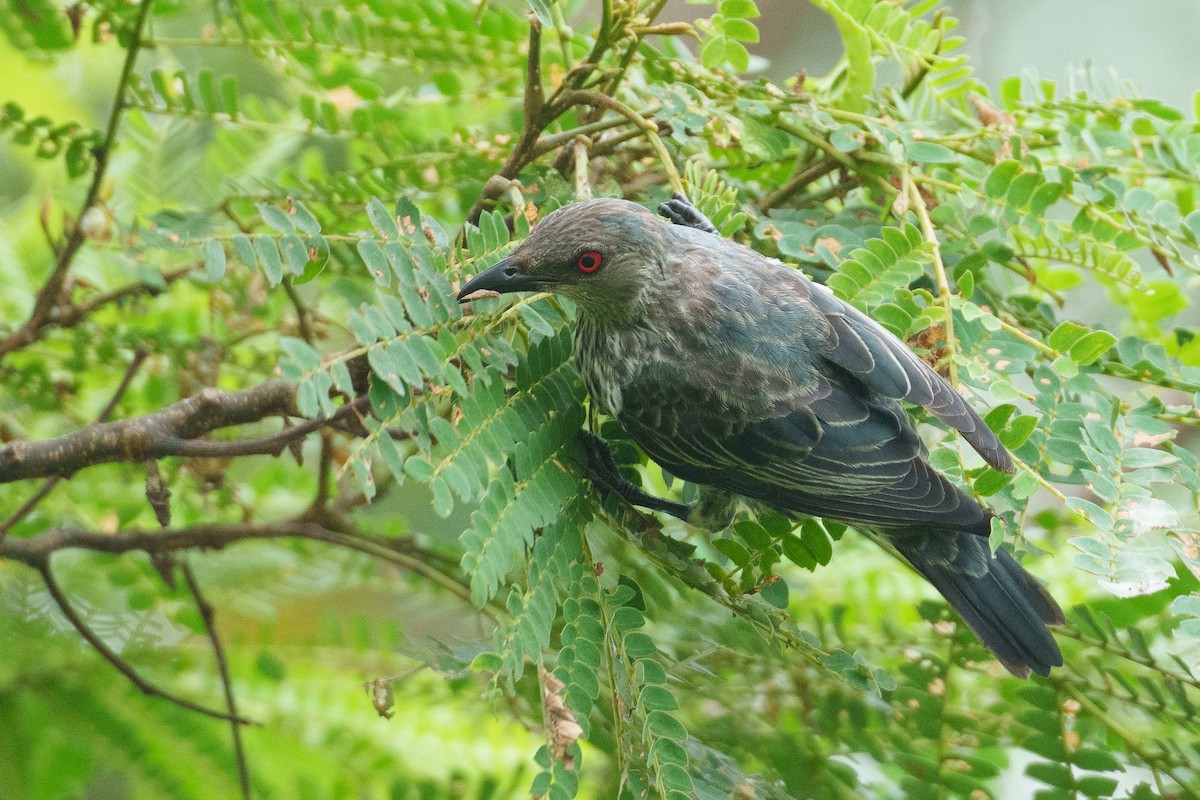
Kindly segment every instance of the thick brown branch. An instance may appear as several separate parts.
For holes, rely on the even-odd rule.
[[[115,410],[117,405],[127,390],[132,380],[150,352],[148,347],[142,346],[136,352],[121,381],[107,404],[98,417],[97,422],[101,423],[108,422]],[[0,526],[0,543],[2,543],[8,531],[18,522],[30,513],[55,487],[62,478],[56,475],[47,479],[43,486]]]
[[[195,395],[152,414],[105,424],[95,424],[54,439],[35,442],[18,440],[0,448],[0,483],[55,475],[68,476],[85,467],[101,463],[142,461],[170,456],[232,456],[256,454],[277,454],[290,442],[337,420],[362,412],[366,407],[366,399],[362,398],[344,406],[328,418],[320,417],[277,433],[251,440],[230,442],[197,442],[197,438],[217,429],[255,422],[274,416],[296,416],[296,384],[276,379],[235,393],[207,387]]]

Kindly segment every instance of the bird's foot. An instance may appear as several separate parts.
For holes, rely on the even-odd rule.
[[[719,232],[709,219],[697,209],[685,195],[675,192],[671,200],[661,204],[658,209],[660,215],[676,224],[694,228],[709,233],[719,235]]]
[[[587,457],[589,478],[593,484],[603,489],[613,492],[632,505],[664,512],[686,522],[693,511],[693,506],[656,497],[646,492],[621,475],[613,457],[608,443],[602,438],[585,430],[579,430],[578,436]]]

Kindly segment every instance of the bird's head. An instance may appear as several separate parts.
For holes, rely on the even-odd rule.
[[[510,255],[478,275],[464,286],[457,297],[461,301],[481,289],[497,292],[548,291],[567,295],[583,309],[615,311],[632,303],[662,274],[666,249],[665,223],[643,207],[628,201],[616,199],[598,199],[564,207],[547,216]]]

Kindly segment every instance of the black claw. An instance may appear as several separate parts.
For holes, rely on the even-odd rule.
[[[622,476],[606,441],[602,438],[585,430],[579,430],[578,436],[588,460],[589,479],[600,488],[613,492],[632,505],[639,506],[666,513],[686,522],[692,511],[692,506],[656,497],[646,492]]]
[[[676,192],[671,200],[660,204],[658,211],[661,215],[675,224],[694,228],[708,233],[720,235],[718,231],[708,218],[699,211],[684,194]]]

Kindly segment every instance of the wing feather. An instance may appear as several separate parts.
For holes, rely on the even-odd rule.
[[[990,531],[987,513],[926,462],[923,447],[907,415],[895,400],[860,396],[839,385],[823,380],[818,391],[779,416],[735,425],[727,415],[709,414],[684,420],[660,407],[650,412],[641,405],[635,383],[626,392],[621,421],[650,457],[680,478],[725,489],[786,510],[872,525],[923,523],[985,535]]]
[[[983,421],[950,384],[896,337],[861,312],[839,299],[826,289],[811,283],[811,301],[828,321],[833,334],[824,353],[825,358],[850,373],[874,391],[886,397],[900,399],[925,407],[937,418],[961,433],[970,445],[994,468],[1011,473],[1014,468],[1010,455]]]

